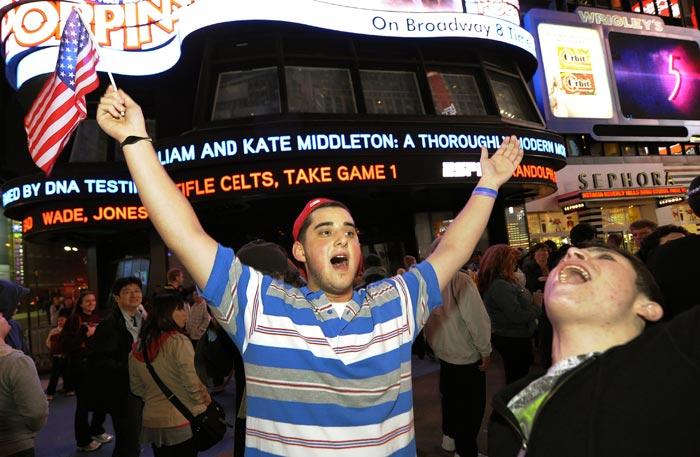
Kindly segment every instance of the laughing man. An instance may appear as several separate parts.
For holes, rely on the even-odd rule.
[[[679,316],[668,323],[651,325],[663,316],[659,290],[650,273],[637,257],[611,246],[594,244],[584,248],[572,247],[548,276],[544,296],[548,316],[553,326],[552,366],[543,377],[526,377],[508,386],[495,396],[488,434],[490,457],[557,456],[580,457],[661,456],[687,457],[700,455],[700,331],[700,307]]]

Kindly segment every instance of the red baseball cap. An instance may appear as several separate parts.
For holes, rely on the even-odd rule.
[[[293,234],[294,241],[297,241],[299,236],[300,231],[303,224],[310,214],[320,205],[324,203],[338,203],[343,206],[345,206],[336,201],[331,199],[323,198],[314,198],[307,203],[299,215],[294,222],[292,234]]]

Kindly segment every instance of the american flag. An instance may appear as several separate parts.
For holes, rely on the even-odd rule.
[[[56,69],[43,86],[25,119],[25,128],[27,133],[29,150],[34,161],[48,176],[59,155],[77,126],[87,116],[85,96],[99,86],[99,79],[96,72],[96,68],[99,58],[92,40],[76,9],[73,9],[66,22],[60,44]]]

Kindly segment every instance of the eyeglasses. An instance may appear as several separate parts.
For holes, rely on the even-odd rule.
[[[125,289],[120,292],[120,295],[141,295],[142,293],[141,289]]]

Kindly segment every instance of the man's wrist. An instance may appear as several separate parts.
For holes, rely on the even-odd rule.
[[[124,149],[124,147],[138,143],[142,141],[153,142],[152,138],[146,135],[142,136],[143,135],[129,135],[121,141],[120,142],[120,148]]]
[[[498,191],[490,188],[484,187],[475,187],[473,191],[472,190],[472,195],[479,195],[495,199],[498,197]]]
[[[477,187],[481,187],[488,188],[493,190],[498,191],[501,186],[501,184],[497,182],[482,178],[483,179],[478,180]]]

